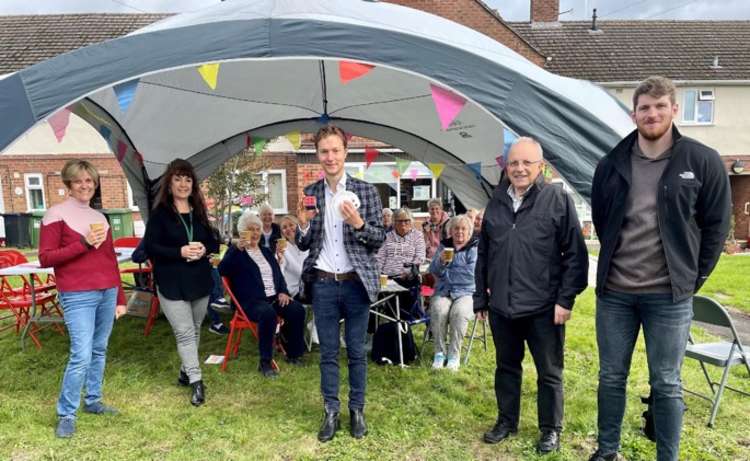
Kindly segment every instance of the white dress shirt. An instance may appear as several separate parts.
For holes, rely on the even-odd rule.
[[[326,179],[324,180],[325,194],[325,207],[323,219],[323,230],[324,238],[322,248],[314,267],[320,270],[331,273],[340,274],[355,271],[348,257],[344,243],[344,221],[335,210],[333,206],[333,200],[336,194],[340,193],[346,190],[346,174],[343,174],[336,187],[336,193],[333,193]],[[305,235],[309,229],[309,222],[305,230],[300,227],[300,231]]]

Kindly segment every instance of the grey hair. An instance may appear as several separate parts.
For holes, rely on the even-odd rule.
[[[270,211],[274,216],[274,211],[272,207],[269,204],[265,203],[262,205],[261,205],[258,211],[258,214],[260,214],[264,212],[265,211]]]
[[[382,213],[384,215],[393,215],[393,211],[389,208],[383,208]]]
[[[250,225],[256,225],[262,229],[262,222],[257,214],[250,210],[246,210],[240,217],[237,223],[237,231],[240,232],[246,231]]]
[[[401,208],[394,212],[394,218],[397,216],[402,215],[406,215],[407,218],[411,221],[413,221],[413,216],[411,212],[408,208]]]
[[[541,144],[535,139],[531,137],[523,136],[516,139],[512,144],[510,148],[511,149],[519,144],[526,143],[532,144],[537,149],[540,159],[543,159],[543,150]]]
[[[458,215],[450,219],[448,223],[449,234],[452,234],[452,231],[455,226],[461,223],[467,226],[468,230],[471,232],[474,228],[474,223],[469,217],[464,214]]]
[[[428,209],[434,205],[437,205],[441,207],[442,210],[443,206],[442,199],[439,197],[435,197],[437,198],[430,199],[427,203],[427,205]]]

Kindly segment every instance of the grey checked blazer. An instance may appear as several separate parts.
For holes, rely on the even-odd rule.
[[[346,180],[346,190],[353,192],[359,197],[361,204],[359,212],[365,224],[362,230],[357,230],[344,222],[344,245],[352,265],[363,283],[372,302],[376,301],[379,290],[379,278],[378,267],[375,255],[384,242],[385,236],[382,220],[382,204],[376,188],[369,183],[347,175]],[[319,213],[309,222],[310,227],[304,236],[298,229],[296,236],[298,248],[303,251],[311,250],[303,265],[303,276],[307,282],[314,279],[315,265],[322,248],[324,237],[324,220],[326,203],[325,198],[325,180],[322,179],[304,188],[304,194],[316,196]]]

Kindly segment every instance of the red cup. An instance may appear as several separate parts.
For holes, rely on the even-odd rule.
[[[307,210],[313,210],[317,209],[317,201],[315,196],[304,196],[303,199],[303,204]]]

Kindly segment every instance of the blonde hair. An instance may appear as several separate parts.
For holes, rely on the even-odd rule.
[[[93,164],[85,160],[74,159],[66,162],[61,172],[62,181],[67,188],[70,189],[73,181],[76,179],[81,172],[85,172],[89,174],[98,188],[99,182],[99,174]]]

